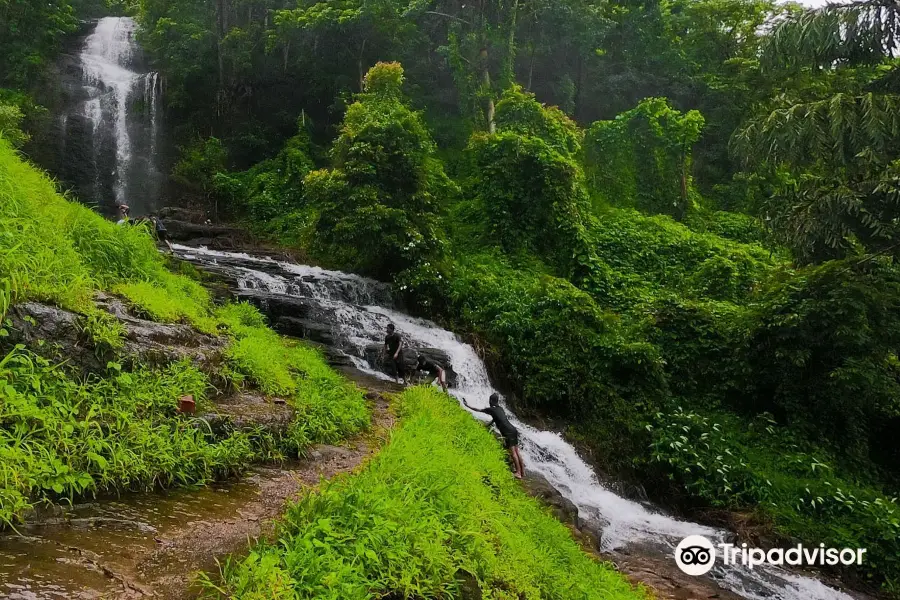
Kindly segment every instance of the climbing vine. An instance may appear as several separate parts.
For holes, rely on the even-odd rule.
[[[618,115],[615,119],[596,122],[588,129],[586,147],[587,163],[593,186],[611,204],[630,206],[655,214],[667,214],[681,220],[695,203],[690,173],[692,145],[699,139],[704,123],[703,117],[696,109],[683,113],[671,107],[665,98],[649,98],[642,101],[633,109]]]

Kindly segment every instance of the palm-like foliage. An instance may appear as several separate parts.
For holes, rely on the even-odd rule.
[[[855,64],[875,63],[895,55],[900,37],[900,4],[895,0],[860,0],[844,4],[830,4],[818,9],[804,11],[794,18],[788,19],[778,24],[763,46],[764,64],[771,67],[783,65],[802,66],[810,65],[827,66],[838,63]]]
[[[783,94],[760,116],[749,121],[733,135],[732,149],[745,160],[777,181],[765,209],[777,234],[794,249],[800,261],[816,262],[853,253],[884,252],[897,248],[898,223],[897,159],[900,155],[900,96],[883,92],[892,90],[891,77],[881,78],[882,88],[876,91],[869,80],[867,85],[838,86],[836,91],[801,101]],[[832,81],[848,81],[834,75],[841,69],[869,76],[867,71],[854,72],[849,69],[886,61],[896,53],[900,39],[900,3],[893,1],[865,0],[842,5],[831,4],[819,9],[808,10],[778,24],[763,45],[762,64],[769,69],[787,69],[796,73],[803,69],[826,82],[826,89],[834,90]]]

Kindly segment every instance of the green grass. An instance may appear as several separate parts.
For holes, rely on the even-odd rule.
[[[125,372],[116,361],[109,364],[108,373],[85,375],[51,363],[22,346],[3,346],[7,331],[0,330],[0,392],[0,528],[22,520],[35,504],[69,501],[96,494],[198,483],[239,473],[255,461],[298,454],[314,442],[334,443],[368,426],[369,416],[361,391],[332,371],[317,350],[283,339],[267,328],[261,315],[249,305],[213,306],[206,290],[194,279],[169,272],[146,228],[117,226],[83,206],[64,199],[45,175],[24,161],[0,138],[0,320],[14,303],[32,300],[54,304],[80,314],[79,327],[89,347],[116,352],[123,347],[125,330],[116,318],[96,307],[91,298],[99,291],[111,291],[125,298],[134,312],[155,321],[188,323],[204,333],[228,335],[230,342],[223,363],[207,374],[186,362]],[[200,402],[199,412],[211,407],[206,399],[212,376],[284,397],[295,411],[296,418],[283,435],[255,428],[213,436],[204,422],[177,414],[177,398],[190,393]]]
[[[459,598],[463,579],[476,580],[486,599],[583,599],[626,600],[646,597],[611,568],[584,553],[563,525],[535,500],[527,496],[509,472],[501,446],[488,431],[447,396],[426,388],[414,388],[401,395],[401,423],[386,447],[361,472],[330,482],[289,509],[276,543],[256,545],[247,558],[225,564],[222,582],[205,581],[209,596],[242,599],[321,599],[360,600],[387,596],[409,598]]]
[[[0,138],[0,318],[11,304],[30,300],[45,301],[78,312],[89,314],[95,310],[90,298],[97,291],[114,289],[129,299],[139,312],[160,320],[190,322],[205,331],[211,326],[209,296],[199,283],[173,274],[166,269],[151,237],[145,227],[120,227],[80,204],[68,201],[57,192],[54,184],[46,175],[23,160],[6,141]]]
[[[267,394],[287,397],[299,416],[291,434],[298,438],[321,443],[335,443],[369,425],[369,414],[360,390],[330,368],[318,350],[304,344],[281,337],[265,326],[263,317],[255,308],[247,304],[230,304],[218,310],[217,316],[234,339],[226,353],[229,365],[237,373]]]

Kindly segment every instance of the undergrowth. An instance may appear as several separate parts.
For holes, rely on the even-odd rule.
[[[537,600],[590,599],[619,600],[645,598],[643,591],[632,588],[619,573],[585,554],[573,540],[569,531],[517,485],[507,468],[502,448],[489,432],[447,396],[426,388],[411,388],[401,396],[402,421],[388,445],[361,472],[327,483],[289,509],[276,542],[257,545],[247,558],[226,563],[220,583],[205,579],[208,596],[242,599],[367,599],[375,597],[430,598],[460,597],[462,587],[477,582],[484,598]]]
[[[156,321],[186,323],[207,334],[228,334],[231,343],[215,373],[205,373],[189,362],[126,371],[116,362],[109,362],[108,372],[86,376],[46,360],[23,346],[2,346],[7,332],[0,329],[0,436],[0,528],[21,521],[36,504],[69,501],[95,494],[197,483],[238,473],[255,461],[296,455],[313,443],[334,443],[368,426],[368,413],[361,391],[332,371],[317,350],[283,339],[267,328],[261,315],[249,305],[213,306],[206,290],[196,280],[169,271],[145,227],[119,227],[83,206],[65,200],[46,176],[19,158],[6,141],[0,140],[0,320],[14,303],[33,301],[49,302],[80,314],[81,333],[96,349],[121,350],[126,332],[120,321],[94,304],[93,295],[104,290],[122,295],[136,314]],[[198,401],[198,413],[211,407],[206,399],[212,374],[235,385],[254,385],[267,394],[283,396],[296,416],[283,434],[252,427],[213,434],[207,422],[177,413],[178,398],[189,393]]]

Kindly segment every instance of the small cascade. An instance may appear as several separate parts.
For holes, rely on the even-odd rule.
[[[366,357],[366,349],[382,343],[386,324],[394,323],[408,347],[438,349],[445,354],[458,379],[450,393],[476,407],[485,407],[489,397],[494,391],[485,366],[473,347],[459,340],[456,335],[431,322],[403,314],[392,301],[387,284],[349,274],[246,255],[175,246],[176,255],[235,282],[242,297],[255,300],[257,304],[276,303],[301,311],[330,327],[331,348],[347,356],[358,368],[378,377],[388,377],[370,367]],[[624,498],[601,483],[593,470],[560,434],[537,429],[517,419],[507,406],[511,421],[520,431],[520,446],[526,469],[540,474],[563,495],[576,505],[581,519],[599,524],[602,531],[601,549],[614,554],[619,552],[672,559],[674,547],[687,535],[704,535],[716,544],[734,538],[731,532],[677,519],[654,507]],[[850,596],[811,577],[768,566],[751,569],[739,566],[725,567],[718,565],[707,575],[720,586],[750,600],[852,600]]]

